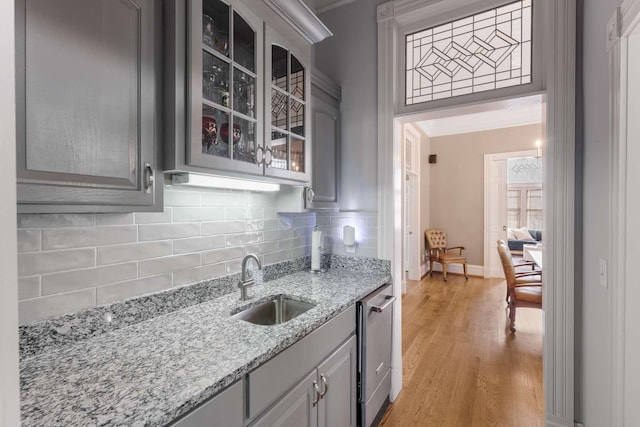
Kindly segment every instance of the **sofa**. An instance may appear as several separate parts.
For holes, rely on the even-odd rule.
[[[522,252],[524,245],[534,245],[542,242],[542,230],[528,229],[529,234],[535,239],[527,239],[521,240],[513,238],[508,238],[508,246],[511,251]]]

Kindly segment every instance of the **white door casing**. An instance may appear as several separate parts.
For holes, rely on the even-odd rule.
[[[640,313],[632,305],[640,296],[635,271],[635,264],[640,256],[640,248],[637,243],[638,233],[635,226],[630,227],[640,215],[640,196],[637,189],[640,184],[640,171],[636,166],[640,160],[640,124],[637,119],[640,114],[640,0],[624,1],[615,12],[607,26],[608,46],[610,57],[610,136],[612,143],[612,160],[611,201],[610,205],[611,267],[609,282],[611,289],[611,333],[612,365],[611,369],[612,385],[611,402],[612,414],[611,425],[626,427],[640,425],[640,408],[637,404],[637,397],[640,393],[640,367],[637,362],[640,357]]]
[[[547,243],[544,258],[546,277],[543,298],[545,302],[544,365],[545,424],[551,426],[574,426],[574,298],[575,174],[575,73],[576,51],[576,0],[541,1],[534,0],[534,34],[543,38],[538,45],[544,48],[544,61],[534,61],[533,67],[544,66],[542,89],[545,93],[546,164],[544,182],[545,193],[544,206],[555,206],[545,210],[544,219]],[[399,75],[405,66],[397,60],[403,55],[399,42],[401,35],[400,26],[402,21],[421,19],[448,14],[452,19],[468,16],[469,7],[476,7],[476,12],[505,3],[496,0],[486,1],[451,0],[446,2],[434,2],[430,0],[398,0],[379,4],[377,10],[378,32],[378,163],[379,207],[378,211],[379,239],[378,253],[380,258],[392,260],[392,275],[400,278],[402,273],[401,217],[402,211],[402,176],[400,123],[393,118],[399,111],[398,106],[403,96]],[[402,388],[401,304],[396,301],[397,315],[394,320],[392,391],[390,398],[394,399]],[[394,293],[399,295],[402,289],[397,279],[394,283]],[[487,100],[496,95],[488,93]]]

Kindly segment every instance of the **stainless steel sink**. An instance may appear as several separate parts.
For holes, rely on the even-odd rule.
[[[254,324],[263,325],[274,325],[284,323],[302,314],[315,306],[315,304],[302,301],[283,296],[280,296],[263,302],[255,306],[250,307],[233,315],[232,318],[246,321]]]

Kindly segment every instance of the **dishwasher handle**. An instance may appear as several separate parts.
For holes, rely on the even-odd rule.
[[[388,295],[386,297],[385,295],[386,302],[380,306],[371,306],[370,310],[377,313],[381,313],[396,300],[396,296],[392,296]]]

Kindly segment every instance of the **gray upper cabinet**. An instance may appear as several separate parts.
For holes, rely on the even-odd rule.
[[[310,169],[310,119],[311,115],[308,100],[310,96],[310,91],[309,54],[304,49],[296,48],[285,38],[267,26],[265,30],[265,70],[268,79],[265,85],[265,103],[269,117],[265,125],[265,174],[296,181],[308,182],[311,176]]]
[[[238,1],[208,0],[166,1],[167,22],[166,79],[166,124],[165,169],[210,173],[264,175],[263,116],[263,23],[259,18]]]
[[[310,180],[309,146],[310,113],[308,99],[310,92],[309,64],[311,48],[309,44],[295,43],[281,36],[238,0],[194,0],[186,1],[168,0],[165,4],[167,17],[165,30],[167,35],[165,90],[165,127],[166,131],[165,166],[166,171],[187,171],[222,175],[263,177],[280,182],[306,183]]]
[[[305,199],[307,209],[339,209],[340,159],[340,106],[341,90],[340,86],[318,70],[313,69],[311,76],[311,104],[313,137],[311,192]]]
[[[156,113],[160,108],[158,86],[161,65],[159,61],[161,10],[154,0],[55,0],[20,0],[16,4],[17,172],[18,212],[81,212],[162,210],[162,179],[153,180],[159,160],[157,121]]]

